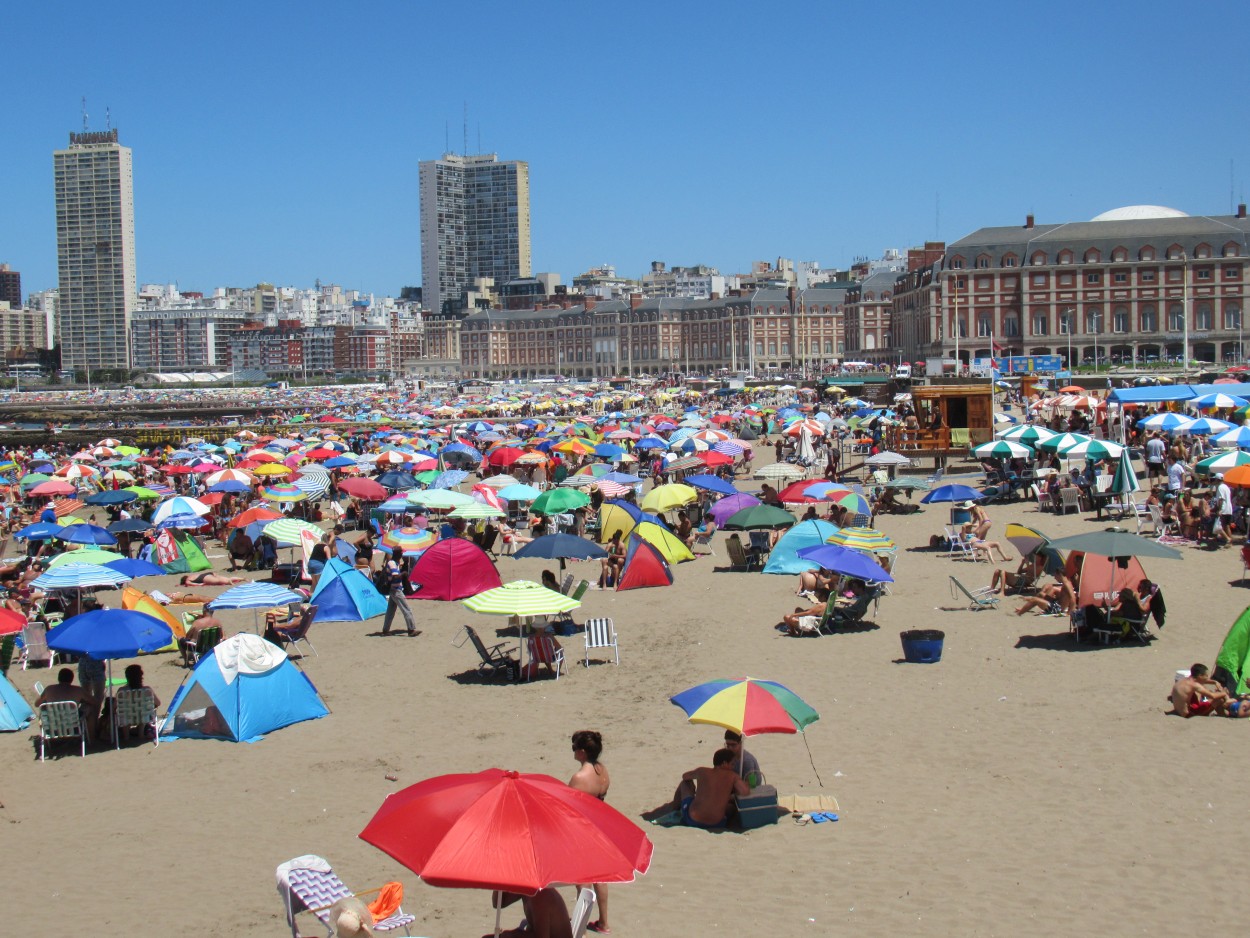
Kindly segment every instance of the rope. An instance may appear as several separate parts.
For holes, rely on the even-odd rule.
[[[815,765],[814,761],[807,738],[806,733],[802,734],[804,741],[805,747],[809,756],[809,761],[817,778],[819,785],[823,790],[823,782]]]

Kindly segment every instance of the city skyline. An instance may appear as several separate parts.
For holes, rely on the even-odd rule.
[[[538,12],[486,4],[491,29],[476,37],[470,53],[434,41],[460,18],[451,12],[382,3],[367,20],[342,21],[336,6],[271,4],[222,15],[174,8],[157,17],[73,3],[53,10],[17,8],[8,20],[14,35],[45,35],[78,52],[50,68],[33,41],[14,45],[11,73],[37,75],[11,102],[4,170],[10,187],[0,258],[21,273],[25,292],[56,287],[56,237],[48,154],[82,125],[78,99],[86,94],[89,131],[122,124],[134,161],[138,279],[203,291],[222,284],[331,282],[391,296],[420,281],[417,164],[448,151],[491,152],[531,165],[533,269],[571,277],[604,262],[635,278],[654,260],[738,271],[780,256],[832,266],[932,239],[952,241],[984,226],[1086,219],[1120,205],[1157,202],[1193,214],[1221,214],[1241,200],[1250,131],[1235,116],[1248,79],[1232,56],[1213,53],[1211,23],[1245,21],[1244,6],[1217,2],[1201,16],[1164,21],[1162,4],[1098,9],[1059,3],[1044,21],[1007,7],[987,18],[973,5],[921,10],[794,3],[761,12],[755,5],[726,3],[715,13],[643,3],[611,12],[555,3]],[[617,52],[621,36],[635,39],[628,53]]]

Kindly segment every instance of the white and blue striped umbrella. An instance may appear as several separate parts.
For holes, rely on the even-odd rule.
[[[1190,406],[1200,409],[1209,409],[1213,408],[1230,409],[1247,407],[1250,403],[1247,399],[1242,397],[1217,392],[1196,397],[1186,402]]]
[[[128,581],[132,578],[121,572],[99,564],[81,563],[67,563],[48,570],[35,579],[32,584],[35,588],[46,591],[57,589],[79,589],[100,586],[116,586]]]
[[[1216,445],[1225,446],[1250,447],[1250,427],[1235,427],[1211,439]]]
[[[297,488],[308,495],[309,499],[317,500],[324,496],[329,489],[329,478],[315,475],[303,475],[293,479],[292,484]]]
[[[745,452],[744,448],[739,444],[731,441],[720,441],[712,445],[712,450],[727,455],[735,457],[741,455]]]
[[[155,524],[175,515],[189,514],[201,517],[209,514],[211,510],[209,506],[196,499],[184,496],[175,496],[159,504],[151,517],[151,521]]]
[[[1214,418],[1202,417],[1192,421],[1183,431],[1190,434],[1204,435],[1216,433],[1222,433],[1232,428],[1232,424],[1228,422]]]
[[[1139,425],[1153,430],[1161,430],[1172,432],[1183,429],[1191,423],[1192,419],[1181,414],[1168,412],[1151,416],[1140,422]]]
[[[207,604],[214,609],[235,609],[283,606],[303,602],[303,597],[290,590],[271,583],[244,583],[227,590]]]

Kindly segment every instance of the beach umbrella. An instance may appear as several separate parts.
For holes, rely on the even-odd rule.
[[[727,518],[721,527],[727,530],[776,530],[789,527],[797,523],[797,519],[789,512],[771,505],[761,503],[741,510]]]
[[[565,569],[565,559],[599,559],[607,556],[606,551],[600,546],[589,540],[568,533],[555,533],[536,538],[516,551],[514,556],[519,559],[529,558],[556,559],[560,560],[560,570]]]
[[[411,473],[398,470],[389,470],[380,474],[375,481],[385,488],[393,491],[412,488],[416,486],[416,480]]]
[[[865,465],[876,467],[900,466],[905,465],[909,466],[913,463],[909,458],[900,454],[888,451],[886,451],[871,456],[864,460]]]
[[[446,489],[428,489],[409,492],[406,497],[411,504],[420,505],[428,509],[436,511],[448,511],[460,507],[470,506],[477,504],[471,495]]]
[[[384,501],[388,496],[387,488],[375,480],[363,477],[355,477],[342,480],[337,486],[339,490],[351,496],[367,501]]]
[[[1060,450],[1060,455],[1065,459],[1078,459],[1082,458],[1092,461],[1108,459],[1118,459],[1126,448],[1121,445],[1108,440],[1091,439]]]
[[[14,537],[21,540],[45,540],[60,537],[63,531],[62,527],[54,523],[42,522],[36,522],[25,526],[14,533]]]
[[[1129,495],[1140,490],[1140,486],[1135,472],[1133,468],[1130,453],[1126,447],[1121,452],[1109,489],[1110,492],[1121,495]],[[1250,462],[1250,457],[1246,460]]]
[[[261,521],[265,522],[281,519],[285,517],[281,512],[265,506],[257,506],[247,509],[234,518],[228,523],[228,527],[245,527],[254,522]]]
[[[233,586],[206,604],[213,609],[236,609],[276,607],[287,606],[304,601],[302,596],[290,590],[272,583],[262,582],[249,582]]]
[[[106,490],[87,496],[84,500],[85,504],[96,506],[102,506],[124,504],[134,501],[137,497],[134,493],[124,490]]]
[[[755,471],[754,477],[758,479],[800,479],[805,477],[806,473],[801,467],[787,463],[773,463]]]
[[[893,577],[874,560],[859,551],[834,544],[827,543],[801,548],[797,552],[795,556],[818,564],[823,568],[842,575],[856,578],[869,582],[894,582]]]
[[[509,474],[500,474],[487,477],[477,484],[488,486],[498,490],[516,484],[521,484],[519,480],[514,476]]]
[[[1192,422],[1192,418],[1178,413],[1167,412],[1151,416],[1139,422],[1138,426],[1153,430],[1161,430],[1172,432],[1183,430]]]
[[[1210,417],[1201,417],[1194,420],[1184,428],[1184,432],[1194,435],[1206,435],[1225,432],[1233,428],[1233,424],[1225,421]]]
[[[441,471],[429,482],[429,487],[433,489],[450,489],[464,481],[469,476],[467,471],[456,469]]]
[[[532,511],[539,514],[553,514],[570,512],[590,504],[590,497],[578,490],[563,488],[556,488],[545,491],[533,503],[531,507]]]
[[[161,567],[144,560],[123,557],[122,559],[106,562],[105,566],[118,571],[132,578],[137,578],[145,576],[152,576],[165,575],[167,571]]]
[[[983,492],[958,483],[952,483],[933,488],[920,500],[922,504],[949,502],[977,501],[985,497]]]
[[[1066,537],[1051,541],[1049,546],[1056,550],[1075,551],[1112,558],[1127,557],[1151,557],[1167,559],[1181,559],[1183,555],[1175,549],[1119,528],[1112,527],[1099,532],[1090,532]]]
[[[885,534],[872,528],[856,527],[844,527],[827,539],[827,543],[838,545],[856,550],[866,551],[875,553],[893,551],[896,547],[895,542]]]
[[[425,780],[388,796],[359,836],[435,886],[488,889],[531,895],[555,883],[627,883],[648,870],[654,847],[635,822],[599,799],[549,776],[490,769],[479,773],[442,776]]]
[[[463,604],[472,611],[484,614],[504,615],[524,617],[543,615],[554,615],[571,611],[580,607],[581,602],[529,580],[516,580],[490,589],[464,600]]]
[[[514,483],[498,489],[498,493],[501,498],[507,501],[531,502],[538,498],[543,492],[539,489],[520,483]]]
[[[262,534],[273,539],[280,546],[294,547],[301,544],[301,531],[308,531],[320,540],[324,533],[320,527],[301,519],[285,517],[265,523],[262,529]]]
[[[65,551],[55,557],[47,563],[47,569],[52,569],[69,564],[91,564],[106,565],[117,560],[124,559],[123,555],[116,552],[92,547],[86,547],[78,549]]]
[[[117,521],[108,525],[107,530],[112,534],[145,532],[153,526],[150,522],[139,518],[131,518]]]
[[[1088,435],[1076,433],[1061,433],[1037,443],[1037,449],[1051,452],[1058,452],[1091,439]]]
[[[1008,440],[997,440],[975,446],[971,448],[972,455],[978,458],[1029,458],[1034,455],[1033,450],[1029,447],[1022,444]]]
[[[206,476],[204,480],[206,486],[212,486],[222,482],[233,482],[242,483],[249,487],[254,482],[251,474],[243,470],[229,468],[213,472]]]
[[[74,494],[77,490],[76,486],[64,481],[56,480],[50,480],[39,483],[29,490],[29,494],[37,496],[69,495]]]
[[[403,527],[388,530],[383,533],[381,540],[382,545],[399,551],[405,555],[417,555],[438,541],[438,536],[434,531],[413,527]]]
[[[1218,445],[1225,446],[1250,447],[1250,427],[1243,427],[1235,427],[1212,438],[1212,441]]]
[[[0,636],[20,634],[27,627],[28,621],[24,615],[17,611],[6,607],[0,607]]]
[[[1026,556],[1039,548],[1050,544],[1050,538],[1035,528],[1013,522],[1007,524],[1004,534],[1005,539],[1018,549],[1022,556]]]
[[[1199,396],[1191,399],[1185,403],[1197,409],[1238,409],[1250,406],[1250,399],[1216,392]]]
[[[1194,467],[1195,472],[1202,474],[1223,473],[1237,466],[1250,464],[1250,453],[1240,450],[1232,450],[1210,456],[1198,462]]]
[[[57,589],[80,589],[103,586],[117,586],[132,578],[119,571],[94,563],[69,562],[61,565],[51,566],[32,582],[32,586],[45,592]],[[121,559],[119,555],[115,555],[115,559]]]
[[[1043,426],[1032,424],[1025,424],[1011,427],[996,434],[998,439],[1005,439],[1033,447],[1058,435],[1058,433]]]
[[[872,515],[872,506],[864,495],[854,491],[843,491],[830,494],[828,500],[845,508],[853,515],[862,515],[868,517]]]
[[[732,483],[716,475],[700,475],[688,476],[682,481],[686,485],[724,495],[731,495],[739,493]]]
[[[83,523],[69,526],[63,529],[64,533],[59,538],[68,543],[110,546],[116,545],[118,541],[116,537],[104,528],[90,523]]]
[[[641,506],[644,511],[659,513],[670,511],[689,504],[697,500],[699,494],[691,486],[679,483],[671,483],[655,487],[642,499]]]
[[[281,503],[292,503],[307,500],[310,496],[308,492],[291,483],[279,483],[261,488],[261,495],[265,500]]]
[[[190,514],[202,517],[211,513],[211,508],[196,499],[184,496],[176,496],[159,504],[153,513],[151,519],[154,524],[158,524],[165,519],[173,515]]]
[[[507,510],[484,503],[475,502],[471,505],[463,505],[453,509],[447,517],[465,519],[483,519],[503,517],[507,515]]]
[[[772,733],[801,734],[807,726],[819,719],[819,715],[792,691],[780,683],[747,677],[740,680],[715,680],[692,687],[671,697],[670,701],[685,712],[689,722],[723,727],[744,736]]]

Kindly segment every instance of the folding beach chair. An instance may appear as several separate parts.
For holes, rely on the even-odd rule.
[[[760,565],[759,557],[753,553],[748,553],[737,532],[733,532],[726,540],[726,548],[730,561],[731,569],[751,570]]]
[[[347,897],[368,895],[380,890],[370,890],[354,894],[338,876],[324,858],[314,855],[305,855],[279,865],[276,870],[277,889],[283,901],[288,924],[293,938],[301,938],[295,919],[301,912],[310,912],[318,918],[326,929],[327,936],[333,936],[334,930],[329,918],[329,911],[336,902]],[[390,932],[402,928],[404,935],[410,935],[408,925],[415,921],[415,916],[403,912],[401,907],[394,914],[372,925],[373,931]]]
[[[158,746],[159,740],[157,711],[152,692],[148,687],[141,688],[122,688],[116,692],[114,702],[114,728],[115,748],[120,748],[120,729],[138,727],[143,728],[152,727],[152,740]]]
[[[564,651],[551,636],[544,633],[537,633],[530,636],[528,644],[530,660],[530,666],[527,666],[526,680],[532,680],[539,665],[546,667],[552,673],[557,682],[562,671],[566,671]]]
[[[595,902],[595,891],[593,887],[586,886],[580,889],[570,918],[571,931],[573,938],[584,938],[593,913]]]
[[[994,594],[991,587],[985,587],[974,590],[970,590],[955,577],[950,575],[951,595],[957,597],[957,592],[962,594],[969,602],[969,607],[972,611],[976,611],[987,608],[995,608],[999,602],[999,597]]]
[[[39,707],[40,729],[40,762],[45,761],[47,743],[60,740],[78,738],[80,745],[80,755],[85,757],[85,725],[77,703],[70,701],[47,702]]]
[[[22,631],[23,646],[22,655],[22,671],[38,663],[50,668],[56,663],[57,653],[49,649],[47,642],[47,626],[42,622],[34,621],[28,623]]]
[[[617,635],[612,618],[594,618],[587,622],[584,636],[585,642],[585,666],[589,668],[589,655],[592,648],[612,648],[615,658],[615,664],[619,666],[619,649]]]
[[[944,534],[948,542],[948,557],[968,558],[976,562],[979,558],[965,534],[961,525],[944,525]]]
[[[282,641],[282,646],[285,650],[288,644],[298,650],[300,641],[305,642],[313,652],[315,656],[320,656],[307,636],[318,608],[318,605],[308,605],[303,607],[299,620],[293,625],[282,627],[275,627],[274,631]]]
[[[472,626],[464,625],[461,630],[466,634],[467,639],[471,641],[481,660],[478,666],[479,673],[487,674],[492,678],[502,676],[508,680],[516,680],[519,673],[519,663],[502,650],[507,643],[501,643],[488,648]],[[459,647],[463,645],[463,640],[456,642],[453,638],[453,643]]]

